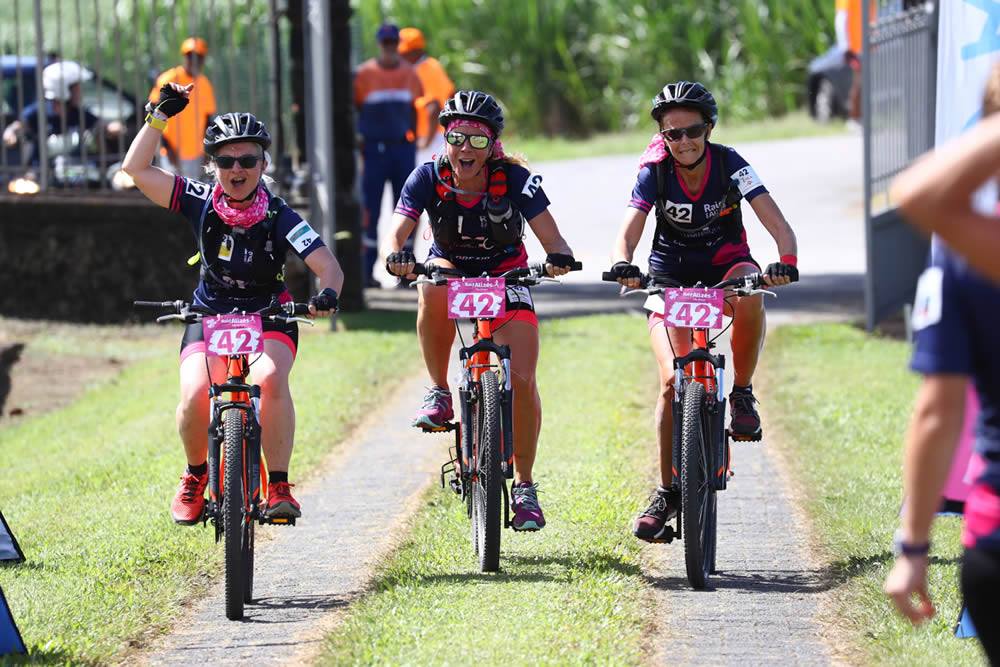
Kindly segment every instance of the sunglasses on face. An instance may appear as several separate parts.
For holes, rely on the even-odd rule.
[[[216,156],[214,160],[218,167],[222,169],[232,169],[237,162],[245,169],[251,169],[255,167],[262,158],[260,155],[246,154],[237,157],[229,156]]]
[[[445,136],[447,142],[453,146],[460,147],[468,140],[472,148],[480,150],[487,148],[491,142],[490,138],[484,135],[467,134],[456,131],[449,131]]]
[[[660,131],[661,135],[667,140],[673,142],[679,142],[684,136],[694,139],[702,137],[708,129],[708,123],[702,123],[682,128],[677,128],[665,129]]]

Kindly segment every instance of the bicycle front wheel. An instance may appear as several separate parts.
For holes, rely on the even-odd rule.
[[[716,533],[716,496],[712,487],[707,422],[705,388],[700,384],[693,382],[684,391],[682,409],[680,485],[681,489],[682,533],[684,544],[686,568],[690,584],[696,589],[706,588],[708,576],[714,569]]]
[[[247,575],[244,555],[245,525],[247,521],[244,515],[244,463],[243,458],[244,430],[244,414],[241,409],[232,408],[225,411],[223,418],[224,430],[224,485],[222,505],[225,558],[225,608],[227,618],[231,620],[243,619],[244,613],[244,589],[247,582]]]
[[[505,482],[501,468],[501,444],[499,384],[497,374],[489,370],[482,374],[480,381],[481,393],[478,407],[475,478],[473,484],[473,522],[481,572],[498,572],[501,538],[501,520],[502,486]]]

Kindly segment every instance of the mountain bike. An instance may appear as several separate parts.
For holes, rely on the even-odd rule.
[[[519,287],[523,288],[560,281],[547,275],[543,263],[513,269],[495,277],[488,276],[470,277],[457,270],[438,266],[417,264],[413,272],[420,277],[413,284],[448,285],[448,318],[453,319],[462,345],[459,352],[463,375],[459,388],[459,424],[453,422],[431,432],[455,432],[455,445],[449,449],[450,459],[441,469],[441,484],[445,486],[445,477],[451,472],[450,487],[463,499],[470,522],[471,542],[482,572],[498,572],[501,544],[501,527],[511,527],[509,492],[506,481],[513,478],[513,397],[510,368],[511,352],[509,346],[497,344],[493,339],[495,331],[504,325],[494,326],[493,321],[506,315],[507,288]],[[473,321],[473,344],[466,346],[459,323],[463,319]],[[578,261],[571,270],[581,270],[582,264]]]
[[[244,614],[244,604],[253,602],[254,556],[254,524],[295,525],[295,518],[266,518],[263,511],[267,506],[267,468],[261,452],[260,387],[246,383],[252,365],[251,356],[263,353],[262,320],[314,324],[310,319],[295,317],[309,312],[308,304],[296,303],[280,304],[274,299],[267,308],[253,313],[238,312],[218,314],[183,301],[162,302],[134,301],[135,306],[168,309],[175,311],[157,318],[156,322],[178,320],[185,324],[202,324],[206,349],[206,369],[210,382],[209,396],[211,420],[208,432],[208,499],[202,519],[205,524],[210,520],[214,526],[216,543],[224,540],[225,562],[225,613],[229,620],[240,620]],[[220,384],[212,383],[208,356],[222,357],[226,366],[226,381]]]
[[[733,323],[723,328],[724,305],[733,297],[775,293],[763,289],[763,276],[758,273],[723,281],[712,287],[697,285],[688,288],[676,282],[644,275],[640,279],[643,287],[636,289],[623,288],[622,294],[662,295],[664,322],[667,327],[690,329],[693,348],[686,356],[674,356],[674,381],[672,455],[673,485],[680,490],[681,506],[676,517],[675,527],[667,527],[663,541],[669,543],[675,538],[683,539],[687,577],[693,589],[704,589],[710,574],[716,573],[717,517],[717,492],[725,490],[732,472],[730,442],[760,439],[733,433],[725,427],[726,401],[724,390],[725,355],[712,353],[717,341]],[[614,274],[606,272],[601,276],[604,281],[617,282]],[[715,336],[710,335],[710,329],[722,329]]]

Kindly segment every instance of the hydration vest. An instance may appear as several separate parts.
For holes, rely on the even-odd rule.
[[[524,233],[525,219],[507,195],[507,173],[503,161],[491,161],[486,164],[489,171],[486,199],[487,226],[486,233],[489,240],[497,247],[511,246],[520,243]],[[446,251],[456,244],[462,235],[459,225],[463,209],[455,200],[453,172],[447,158],[442,155],[434,164],[436,200],[428,213],[435,243]]]
[[[706,150],[711,150],[712,161],[718,163],[718,176],[720,189],[725,193],[723,200],[719,202],[719,212],[699,225],[680,225],[671,220],[665,211],[668,205],[665,198],[668,190],[667,183],[669,178],[674,178],[675,166],[673,157],[669,155],[655,165],[657,191],[655,203],[656,221],[656,235],[668,238],[689,237],[727,216],[726,224],[734,231],[742,229],[742,214],[740,210],[740,202],[742,195],[736,180],[731,178],[726,184],[725,149],[714,144],[708,144]],[[725,233],[720,230],[719,237]]]
[[[250,228],[233,227],[224,223],[217,214],[208,215],[212,200],[210,196],[201,210],[199,243],[200,269],[201,280],[214,288],[230,290],[237,289],[247,291],[247,298],[276,294],[283,290],[283,275],[284,255],[277,252],[277,240],[275,236],[275,220],[278,214],[286,205],[282,198],[271,195],[265,218]],[[247,250],[253,253],[251,277],[233,278],[229,263],[218,258],[224,236],[242,236]]]

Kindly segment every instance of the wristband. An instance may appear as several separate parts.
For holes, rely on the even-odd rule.
[[[146,124],[163,133],[167,125],[167,120],[157,118],[151,113],[146,116],[145,120]]]
[[[894,536],[894,553],[897,557],[910,556],[917,556],[926,557],[930,549],[930,543],[926,542],[919,544],[908,543],[904,539],[901,531],[897,531]]]
[[[779,261],[784,264],[791,265],[789,266],[797,267],[797,256],[793,254],[788,254],[786,255],[781,255]]]

